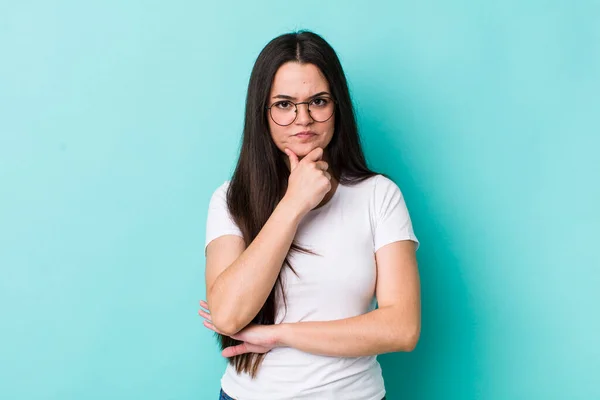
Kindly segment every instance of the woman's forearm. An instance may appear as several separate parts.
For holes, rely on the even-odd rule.
[[[297,230],[301,215],[294,206],[284,198],[277,206],[257,236],[238,258],[217,277],[213,285],[207,289],[207,299],[211,309],[213,322],[218,329],[228,335],[233,335],[250,323],[260,310],[268,297],[274,285]]]
[[[420,334],[420,322],[406,318],[396,307],[390,306],[377,309],[368,313],[355,317],[333,321],[288,323],[273,326],[276,330],[277,341],[280,346],[291,347],[309,353],[329,356],[348,357],[366,356],[401,351],[412,351],[415,347]]]

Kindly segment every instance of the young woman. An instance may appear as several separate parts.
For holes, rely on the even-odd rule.
[[[223,356],[230,360],[221,382],[221,399],[251,400],[288,399],[341,399],[380,400],[385,397],[385,387],[376,354],[414,350],[420,334],[420,286],[415,253],[419,243],[413,231],[411,220],[399,187],[387,177],[368,168],[362,151],[346,79],[336,53],[323,38],[311,32],[301,31],[280,36],[269,42],[257,58],[249,82],[242,147],[233,177],[216,189],[210,201],[206,231],[206,274],[207,302],[200,302],[204,325],[219,334]]]

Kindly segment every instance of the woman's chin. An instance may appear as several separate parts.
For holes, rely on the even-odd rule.
[[[315,143],[316,144],[310,143],[305,143],[307,144],[293,146],[289,148],[300,158],[303,158],[316,148],[320,146],[319,145]]]

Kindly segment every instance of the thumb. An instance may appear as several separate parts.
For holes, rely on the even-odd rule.
[[[284,151],[289,158],[290,164],[290,171],[292,171],[295,169],[299,162],[297,155],[294,152],[287,148],[285,148]]]

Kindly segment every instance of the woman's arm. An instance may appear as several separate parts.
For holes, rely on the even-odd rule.
[[[219,237],[208,244],[206,252],[206,277],[207,299],[212,315],[212,322],[224,335],[232,336],[251,322],[264,304],[274,285],[297,230],[301,215],[283,199],[278,205],[252,243],[245,249],[243,240],[240,236],[228,235]]]
[[[400,241],[386,245],[377,251],[376,256],[378,279],[377,277],[376,292],[379,308],[366,314],[341,320],[320,322],[303,322],[281,325],[276,335],[280,345],[291,347],[310,353],[333,356],[361,356],[400,351],[411,351],[416,347],[420,334],[420,289],[418,269],[415,253],[415,243],[411,241]]]
[[[286,323],[273,325],[252,325],[240,332],[234,338],[245,342],[240,345],[227,348],[223,352],[224,356],[229,357],[248,352],[265,352],[275,347],[291,347],[305,352],[327,356],[354,357],[401,351],[412,351],[418,342],[421,323],[419,275],[415,253],[415,243],[411,241],[399,241],[384,246],[376,252],[378,276],[376,291],[379,308],[363,315],[334,321]],[[204,310],[200,310],[200,315],[206,319],[204,324],[207,328],[215,330],[211,322],[211,315]]]
[[[309,211],[320,203],[331,189],[331,175],[327,172],[328,164],[322,160],[324,149],[317,147],[299,161],[297,156],[290,151],[286,153],[290,159],[290,175],[286,193],[256,237],[245,250],[242,238],[230,235],[220,237],[208,243],[206,258],[206,276],[207,298],[212,314],[212,323],[225,335],[232,336],[250,323],[265,303],[278,277],[284,260],[290,248],[301,220]]]
[[[401,317],[399,309],[394,307],[384,307],[359,316],[340,320],[319,322],[300,322],[280,325],[275,333],[279,347],[291,347],[309,353],[329,356],[348,357],[356,357],[403,351],[412,351],[416,345],[418,338],[414,325],[400,323]]]

